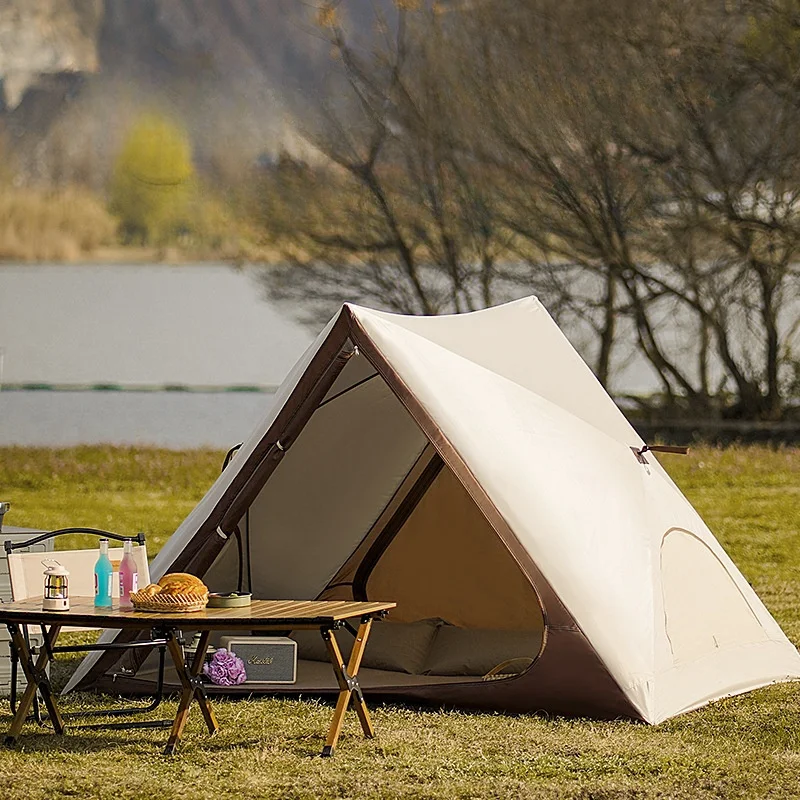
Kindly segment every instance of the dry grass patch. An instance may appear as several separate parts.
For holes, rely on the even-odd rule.
[[[86,190],[72,188],[59,191],[47,191],[25,188],[0,187],[0,260],[21,261],[73,261],[103,245],[112,243],[116,236],[117,221],[107,212],[100,200]]]

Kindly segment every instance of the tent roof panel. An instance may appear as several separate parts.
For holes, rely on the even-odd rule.
[[[452,352],[537,393],[617,439],[641,443],[638,435],[537,298],[527,297],[510,303],[470,313],[431,317],[391,314],[348,304],[348,308],[367,326],[369,319],[380,319],[421,336]]]

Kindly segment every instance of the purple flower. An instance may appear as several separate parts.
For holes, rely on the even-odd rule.
[[[214,684],[228,686],[240,684],[247,679],[244,663],[241,658],[224,648],[216,650],[210,662],[204,665],[203,672]]]

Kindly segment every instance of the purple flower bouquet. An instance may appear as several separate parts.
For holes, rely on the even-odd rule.
[[[237,655],[223,648],[216,650],[210,662],[206,663],[203,668],[203,673],[215,684],[225,686],[239,685],[247,679],[244,663]]]

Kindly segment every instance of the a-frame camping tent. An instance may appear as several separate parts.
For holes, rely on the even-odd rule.
[[[399,604],[389,621],[379,624],[367,649],[378,648],[359,676],[367,693],[479,708],[633,718],[654,724],[718,698],[800,676],[800,657],[730,558],[642,441],[538,301],[529,298],[479,312],[441,317],[399,316],[345,304],[299,361],[279,390],[269,414],[154,560],[150,572],[191,571],[218,591],[234,590],[240,568],[250,573],[254,597],[393,600]],[[133,679],[120,667],[119,651],[87,657],[69,687],[148,688],[146,668]],[[295,692],[334,690],[332,671],[303,645]],[[486,666],[509,658],[509,675],[485,681]],[[245,530],[242,566],[233,534]]]

